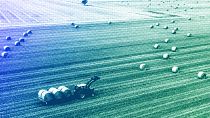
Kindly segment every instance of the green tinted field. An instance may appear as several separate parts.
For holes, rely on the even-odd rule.
[[[9,45],[12,49],[7,58],[0,58],[0,115],[2,118],[15,117],[52,117],[56,118],[65,117],[97,117],[140,117],[144,118],[151,117],[163,117],[167,118],[180,117],[208,117],[210,113],[210,86],[209,78],[205,79],[197,79],[197,72],[204,71],[209,77],[210,71],[210,17],[206,14],[205,17],[197,16],[193,16],[191,21],[186,17],[181,16],[177,17],[166,16],[159,18],[131,21],[119,22],[114,22],[110,25],[106,23],[99,23],[81,24],[79,29],[73,28],[69,25],[43,26],[1,29],[1,34],[0,46]],[[101,76],[101,80],[96,82],[93,86],[96,90],[96,96],[88,98],[84,100],[76,100],[54,105],[46,106],[42,105],[37,98],[37,94],[40,89],[47,89],[51,87],[57,87],[61,85],[67,85],[77,84],[85,82],[93,75]],[[25,39],[27,41],[18,47],[13,46],[14,42],[28,29],[32,30],[33,34]],[[150,68],[149,70],[141,71],[138,65],[142,63],[147,64]],[[180,68],[179,73],[171,73],[171,67],[175,65]],[[162,59],[163,53],[169,53],[170,59],[166,60]],[[9,34],[14,40],[8,41],[2,39]],[[171,34],[171,30],[178,26],[177,34]],[[160,49],[154,49],[153,46],[156,42],[160,45]],[[173,45],[178,48],[175,53],[170,50]],[[169,43],[163,43],[166,38],[170,39]],[[192,37],[186,37],[187,33],[192,33]],[[160,26],[154,26],[159,21]],[[154,25],[153,29],[150,29],[150,25]],[[167,25],[169,29],[162,29]],[[171,23],[172,18],[176,23]],[[187,13],[193,13],[192,11]]]

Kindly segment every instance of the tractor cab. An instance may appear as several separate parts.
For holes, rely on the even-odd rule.
[[[95,81],[101,79],[97,76],[94,76],[86,83],[79,84],[75,86],[74,95],[78,98],[83,99],[87,96],[94,96],[95,95],[94,90],[93,88],[90,88],[91,84],[95,82]]]
[[[77,87],[82,88],[84,88],[88,85],[84,84],[78,84]]]

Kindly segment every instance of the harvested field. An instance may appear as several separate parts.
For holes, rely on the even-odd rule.
[[[29,24],[16,27],[12,23],[2,22],[6,27],[1,27],[0,34],[0,53],[4,52],[3,47],[6,45],[11,47],[6,58],[0,57],[0,117],[5,118],[15,117],[19,118],[28,117],[52,117],[56,118],[87,117],[108,117],[140,117],[144,118],[151,117],[162,117],[167,118],[182,117],[209,117],[210,113],[210,93],[209,89],[210,81],[208,77],[210,73],[210,12],[207,12],[210,8],[208,7],[209,1],[202,0],[196,6],[196,1],[194,1],[186,7],[182,7],[177,10],[171,7],[167,13],[165,6],[158,5],[159,2],[152,2],[151,8],[146,8],[146,6],[134,1],[122,2],[116,1],[112,3],[120,6],[129,4],[131,8],[136,8],[135,12],[144,11],[147,17],[138,20],[138,18],[126,20],[115,19],[111,24],[107,22],[95,20],[95,22],[91,22],[77,21],[80,27],[76,29],[66,22],[60,24],[54,21],[44,25],[44,22],[34,23],[24,20]],[[83,100],[75,100],[53,105],[44,105],[37,99],[37,94],[40,89],[46,89],[63,85],[67,85],[77,84],[85,82],[93,75],[97,75],[102,78],[93,85],[96,90],[96,96],[87,98]],[[14,46],[14,43],[28,30],[32,30],[33,34],[29,35],[20,46]],[[197,79],[197,72],[204,71],[207,75],[207,79]],[[140,70],[139,65],[143,63],[149,66],[147,70]],[[173,66],[179,66],[179,71],[175,74],[171,70]],[[162,59],[165,53],[169,54],[169,59]],[[170,32],[177,27],[176,35]],[[173,46],[177,47],[176,51],[170,51]],[[155,49],[153,44],[159,44],[159,48]],[[180,5],[189,2],[177,1]],[[12,40],[6,40],[5,36],[10,36]],[[103,6],[111,2],[102,2]],[[18,22],[14,18],[9,22]],[[148,1],[141,2],[145,4],[151,3]],[[188,37],[188,32],[193,35]],[[168,43],[163,42],[168,38]],[[141,5],[145,7],[137,9]],[[167,2],[168,5],[174,2]],[[171,24],[171,20],[176,21]],[[156,27],[156,23],[161,24]],[[149,27],[154,24],[154,28]],[[163,28],[168,25],[168,29]],[[189,8],[193,5],[193,9]],[[191,20],[187,19],[191,16]],[[174,12],[169,11],[174,9]]]

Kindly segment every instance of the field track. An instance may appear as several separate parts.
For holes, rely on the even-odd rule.
[[[203,71],[210,75],[210,13],[203,12],[204,16],[196,14],[196,10],[202,12],[204,8],[197,6],[185,13],[173,12],[173,15],[164,13],[158,17],[150,15],[154,19],[148,18],[138,20],[134,20],[114,22],[110,24],[106,22],[84,23],[79,24],[80,28],[76,29],[69,24],[45,25],[0,28],[0,52],[3,52],[3,46],[7,45],[12,47],[7,58],[0,57],[0,117],[5,118],[16,117],[14,118],[33,117],[76,118],[83,117],[103,117],[110,118],[115,117],[119,118],[126,117],[139,117],[144,118],[153,117],[157,118],[162,117],[166,118],[185,117],[199,117],[201,118],[210,116],[210,82],[209,77],[206,79],[197,79],[197,72]],[[47,106],[42,105],[37,98],[37,94],[40,89],[47,89],[51,87],[57,87],[61,85],[67,85],[77,84],[85,82],[93,75],[97,75],[102,78],[93,85],[96,90],[96,96],[82,100],[78,100]],[[20,38],[23,33],[30,29],[34,33],[24,39],[27,40],[20,46],[14,46],[14,42]],[[139,66],[142,62],[149,66],[149,70],[140,71]],[[171,68],[177,65],[180,69],[178,73],[172,73]],[[163,60],[162,55],[167,52],[171,57]],[[170,32],[176,27],[180,28],[175,35]],[[159,50],[152,48],[157,42],[160,46]],[[171,46],[176,46],[178,51],[174,52],[171,51]],[[5,36],[11,36],[12,40],[6,40]],[[163,42],[166,38],[170,39],[168,43]],[[191,33],[192,37],[187,37],[187,33]],[[1,23],[11,26],[5,21]],[[32,22],[30,21],[22,20],[21,22]],[[168,26],[168,29],[164,29],[163,26]],[[171,23],[172,18],[176,23]],[[156,11],[155,7],[150,9]],[[201,5],[206,6],[201,1]],[[154,28],[149,27],[154,24]],[[134,5],[131,1],[130,6]],[[192,19],[188,20],[189,15]],[[19,21],[10,21],[14,23]],[[155,25],[158,22],[160,26]]]

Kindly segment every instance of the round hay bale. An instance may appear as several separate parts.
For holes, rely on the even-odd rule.
[[[65,86],[59,86],[58,89],[60,91],[67,97],[70,97],[72,94],[70,89]]]
[[[4,51],[10,51],[12,49],[8,46],[4,46]]]
[[[27,34],[32,34],[32,32],[33,31],[29,30],[28,29]]]
[[[23,35],[25,37],[29,36],[28,35],[28,33],[24,32]]]
[[[167,39],[164,40],[165,43],[168,43],[169,41],[168,37]]]
[[[171,23],[175,23],[175,20],[171,20]]]
[[[72,26],[75,26],[75,23],[71,23]]]
[[[77,25],[74,26],[76,29],[80,27]]]
[[[11,40],[12,39],[9,35],[8,37],[7,35],[6,40]]]
[[[53,87],[51,87],[48,91],[52,93],[54,95],[55,99],[62,99],[63,97],[63,93],[57,89]]]
[[[176,27],[176,28],[173,29],[176,31],[180,30]]]
[[[159,44],[155,44],[153,47],[156,49],[157,49],[161,46]]]
[[[2,52],[1,55],[4,59],[5,58],[8,56],[8,53],[6,52]]]
[[[172,34],[176,34],[176,30],[172,30],[171,34],[172,32]]]
[[[199,79],[206,79],[207,77],[206,72],[205,74],[202,70],[200,73],[199,71],[197,75]]]
[[[20,41],[16,41],[15,44],[15,46],[20,46],[20,44],[21,46]]]
[[[146,66],[145,64],[140,64],[139,66],[140,70],[145,70]]]
[[[189,33],[188,32],[187,37],[191,37],[192,35],[193,34]]]
[[[150,27],[151,29],[155,27],[153,26],[152,24]]]
[[[164,29],[168,29],[168,26],[164,26]]]
[[[25,42],[25,39],[23,38],[19,38],[19,42]]]
[[[179,69],[177,66],[173,66],[172,68],[172,72],[175,73],[177,73]]]
[[[163,59],[168,59],[169,58],[169,54],[168,53],[164,53],[166,54],[163,54],[162,58],[163,56]]]
[[[41,102],[47,102],[45,103],[50,102],[55,99],[54,98],[54,97],[52,93],[46,90],[43,89],[38,92],[38,96],[39,100],[43,101]]]
[[[172,46],[171,50],[174,52],[176,52],[177,48],[176,46]]]

